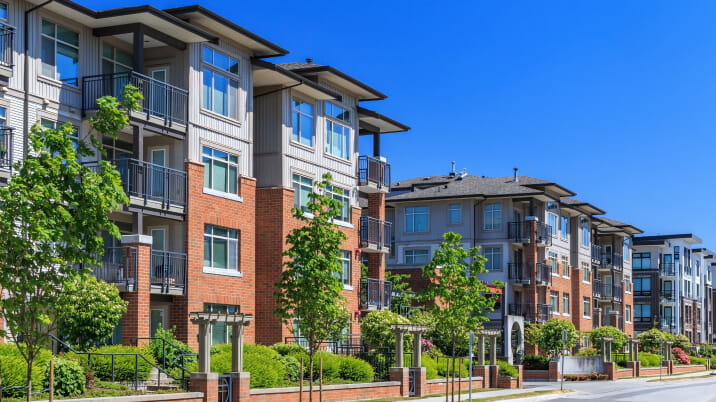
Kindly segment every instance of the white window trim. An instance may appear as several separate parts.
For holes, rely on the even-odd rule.
[[[331,158],[344,163],[350,163],[354,152],[353,147],[353,139],[355,130],[354,125],[354,121],[357,117],[353,108],[342,103],[331,101],[324,101],[322,113],[323,121],[322,128],[324,136],[323,143],[324,156]],[[328,133],[327,122],[330,122],[348,128],[347,144],[347,158],[338,155],[335,155],[328,150]],[[349,122],[331,117],[327,114],[327,109],[326,105],[330,103],[349,112],[350,116]]]
[[[237,174],[237,194],[228,192],[224,192],[203,186],[205,185],[202,180],[203,193],[214,196],[236,201],[243,202],[243,197],[239,195],[241,191],[241,184],[240,182],[242,177],[240,169],[241,153],[237,150],[233,150],[221,145],[202,141],[200,144],[200,155],[202,160],[201,164],[204,165],[203,160],[203,148],[205,147],[232,155],[236,156],[237,160],[236,164]],[[231,165],[231,162],[226,161],[227,165]]]
[[[70,28],[67,28],[67,24],[57,22],[53,19],[45,16],[40,16],[39,35],[39,42],[38,49],[40,53],[36,59],[37,64],[37,76],[38,80],[46,79],[50,84],[65,88],[71,88],[79,92],[81,91],[80,85],[82,76],[81,72],[82,46],[82,36],[80,32]],[[42,33],[42,20],[44,20],[55,25],[55,34],[57,31],[57,26],[60,25],[66,29],[78,34],[78,45],[76,46],[60,40],[57,38],[48,37],[48,39],[52,39],[55,43],[54,50],[55,57],[54,72],[55,72],[54,77],[50,77],[43,74],[42,69],[42,58],[41,54],[42,44],[42,38],[47,36]],[[66,45],[77,49],[78,53],[78,62],[77,85],[73,85],[69,83],[57,79],[57,45],[58,41]],[[8,8],[8,16],[9,14],[9,6]]]
[[[289,141],[292,145],[300,147],[312,152],[315,152],[316,146],[318,140],[317,131],[317,102],[309,100],[305,97],[296,95],[292,93],[289,100],[290,104],[290,114],[289,125],[290,129],[289,136]],[[311,140],[313,145],[304,144],[300,142],[300,134],[299,137],[299,141],[293,140],[293,112],[294,114],[293,103],[294,99],[298,100],[298,101],[312,105],[313,109],[313,113],[312,117],[313,123]]]
[[[499,203],[491,203],[487,204],[483,207],[482,216],[483,222],[482,226],[482,230],[486,232],[494,232],[502,230],[503,223],[502,204],[498,202]],[[500,214],[500,222],[497,227],[487,228],[487,215],[488,213],[487,206],[499,205]],[[494,210],[490,213],[494,214]],[[494,215],[493,218],[494,221]]]
[[[203,273],[224,275],[229,276],[242,277],[243,275],[241,268],[241,241],[240,230],[207,223],[204,223],[204,225],[208,225],[215,228],[219,228],[227,230],[233,230],[237,232],[237,248],[236,252],[237,254],[236,269],[228,268],[218,268],[203,266]],[[206,233],[202,233],[202,244],[203,244]],[[202,256],[202,266],[203,264],[203,254]],[[212,233],[211,238],[215,237]],[[212,256],[213,258],[213,251]]]
[[[500,267],[497,269],[487,270],[486,266],[485,268],[488,273],[497,272],[501,272],[505,270],[504,265],[505,267],[505,263],[504,259],[505,255],[503,247],[501,244],[495,244],[491,245],[490,244],[486,245],[481,245],[480,248],[483,251],[489,248],[492,249],[496,248],[500,250]],[[487,259],[487,258],[484,254],[483,256]]]
[[[227,51],[203,43],[200,49],[200,53],[199,57],[200,61],[200,82],[201,88],[200,92],[203,97],[203,85],[204,81],[203,72],[205,67],[215,73],[218,73],[226,76],[228,80],[235,79],[237,83],[236,92],[236,117],[227,116],[204,107],[204,99],[200,96],[200,111],[203,113],[208,113],[210,116],[224,119],[232,124],[241,123],[242,99],[242,81],[240,73],[241,65],[244,61],[239,57],[229,55]],[[217,52],[229,58],[237,61],[239,70],[239,73],[235,74],[226,70],[222,70],[214,65],[203,60],[203,47],[210,48],[213,52]]]
[[[203,267],[203,268],[202,272],[207,274],[220,275],[234,277],[243,277],[243,272],[241,271],[236,271],[228,269],[215,268],[207,267]]]
[[[448,204],[447,213],[447,225],[451,226],[462,225],[463,221],[462,213],[463,209],[462,204]],[[459,208],[460,219],[458,222],[454,223],[450,223],[450,214],[451,210],[450,207],[452,206],[458,206]]]
[[[403,229],[405,234],[409,235],[426,233],[430,231],[430,223],[431,207],[427,205],[418,205],[416,206],[408,207],[404,207],[403,210],[404,225]],[[427,208],[427,223],[426,230],[422,231],[407,231],[407,215],[408,217],[407,210],[409,208],[420,208],[423,207]]]

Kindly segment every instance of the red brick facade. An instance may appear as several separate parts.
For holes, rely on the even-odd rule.
[[[142,243],[126,244],[126,246],[137,248],[137,263],[139,268],[137,274],[137,289],[133,292],[126,292],[122,294],[122,298],[128,302],[127,311],[123,317],[122,338],[122,343],[126,345],[135,344],[134,338],[145,338],[150,336],[150,273],[151,245]]]

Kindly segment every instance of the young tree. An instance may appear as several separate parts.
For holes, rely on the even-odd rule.
[[[537,335],[536,343],[539,348],[547,351],[552,356],[556,356],[562,348],[562,338],[563,330],[567,330],[567,338],[563,346],[568,349],[574,347],[578,341],[580,335],[571,321],[564,320],[553,318],[542,324]]]
[[[118,289],[114,285],[98,280],[92,275],[88,273],[83,273],[67,284],[65,296],[58,308],[58,334],[83,350],[105,340],[112,335],[114,329],[126,311],[128,303],[121,299]]]
[[[436,251],[430,263],[422,268],[423,276],[430,280],[428,285],[419,297],[424,301],[433,302],[430,309],[435,319],[436,331],[447,335],[451,345],[452,365],[452,372],[455,373],[455,354],[458,340],[466,337],[469,331],[476,331],[481,328],[484,321],[488,321],[486,310],[493,311],[496,299],[487,294],[490,290],[488,286],[478,278],[479,273],[487,272],[484,267],[485,258],[480,255],[477,246],[467,250],[461,246],[462,236],[456,233],[448,232],[443,235],[444,240]]]
[[[407,274],[394,273],[390,271],[385,271],[385,280],[391,282],[391,291],[399,295],[392,297],[391,304],[391,311],[401,315],[401,307],[405,306],[410,307],[416,298],[416,294],[412,290],[409,283],[405,280],[410,276]]]
[[[0,298],[0,317],[4,319],[23,357],[27,362],[27,400],[31,401],[32,377],[32,362],[49,341],[49,333],[55,329],[58,309],[66,295],[66,285],[79,275],[78,266],[96,266],[103,251],[103,241],[99,235],[102,229],[117,237],[119,232],[107,215],[127,201],[118,172],[108,161],[100,161],[95,169],[80,163],[80,157],[94,155],[103,148],[92,132],[88,137],[95,150],[83,140],[73,142],[69,135],[74,134],[74,128],[68,123],[57,129],[45,129],[37,122],[28,134],[31,150],[22,162],[18,162],[14,167],[17,172],[4,188],[0,188],[0,286],[5,292],[5,298]],[[128,124],[127,110],[136,108],[142,96],[130,88],[124,93],[122,106],[112,96],[98,99],[98,112],[90,121],[92,131],[104,135],[116,136],[119,131]]]
[[[338,277],[342,269],[339,257],[341,246],[346,237],[334,223],[334,219],[339,215],[341,207],[340,202],[327,195],[326,191],[330,186],[331,174],[325,174],[322,181],[316,184],[313,192],[309,194],[308,210],[312,216],[297,208],[292,209],[293,216],[302,223],[302,227],[290,231],[286,238],[286,242],[290,247],[282,254],[289,259],[284,264],[286,269],[281,273],[281,279],[275,285],[278,290],[274,293],[278,306],[274,313],[287,325],[297,319],[298,330],[308,343],[310,378],[313,378],[313,363],[314,355],[321,342],[339,337],[350,321],[350,314],[345,306],[345,300],[341,295],[343,287]],[[311,392],[313,386],[309,384]]]
[[[612,351],[620,351],[627,343],[630,337],[616,327],[610,326],[604,326],[593,329],[591,333],[589,334],[592,345],[601,352],[602,344],[601,338],[608,337],[613,338],[612,345]]]

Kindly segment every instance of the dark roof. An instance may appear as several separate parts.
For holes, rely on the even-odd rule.
[[[620,233],[631,234],[631,235],[644,232],[642,230],[632,225],[606,217],[601,216],[599,217],[594,217],[594,220],[602,223],[602,225],[598,225],[597,230],[602,233]]]
[[[679,234],[663,235],[643,236],[635,237],[634,240],[635,244],[640,245],[647,245],[660,244],[668,240],[674,239],[678,239],[691,240],[696,244],[702,243],[702,240],[698,237],[690,233],[686,234]]]
[[[317,75],[321,73],[331,74],[339,80],[343,80],[348,85],[353,85],[363,92],[359,100],[367,101],[368,100],[382,100],[388,97],[384,94],[356,79],[330,66],[297,62],[293,62],[289,63],[280,64],[281,67],[295,72],[299,74],[308,76]]]
[[[265,60],[255,58],[250,61],[255,68],[272,71],[293,81],[290,86],[297,85],[305,85],[310,88],[334,99],[341,100],[341,95],[338,93],[315,82],[292,71],[285,69],[278,65]],[[256,79],[255,77],[254,82],[255,87],[257,84]],[[276,84],[276,81],[271,81],[272,85]]]
[[[572,207],[579,210],[584,213],[590,215],[599,215],[607,213],[605,211],[589,203],[572,198],[568,197],[560,197],[560,203],[568,207]]]
[[[404,132],[410,130],[410,127],[393,119],[374,111],[359,106],[357,109],[358,113],[361,135]]]

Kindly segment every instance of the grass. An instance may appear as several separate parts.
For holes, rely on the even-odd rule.
[[[533,391],[515,394],[506,395],[487,398],[472,399],[473,402],[487,402],[517,399],[552,394],[574,392],[571,390],[541,390],[539,391]],[[411,397],[407,398],[399,397],[375,399],[369,402],[384,402],[407,401],[432,397],[440,397],[446,395],[443,393],[441,394],[436,394],[419,397]],[[497,391],[501,389],[474,389],[472,393],[479,392]],[[464,394],[470,391],[462,391],[463,395]]]
[[[706,375],[695,376],[677,377],[668,376],[668,378],[661,379],[661,380],[657,378],[653,379],[647,380],[647,382],[661,382],[676,381],[687,380],[703,378],[713,378],[714,376],[710,374],[706,374]]]

